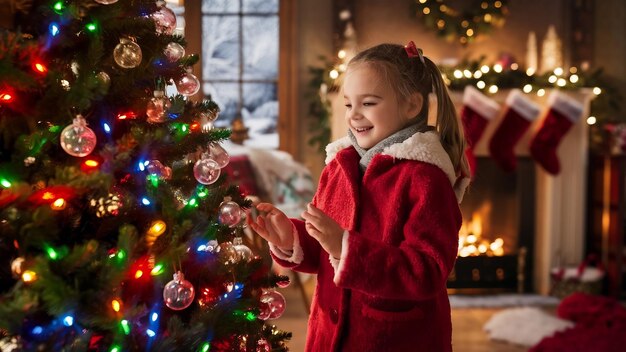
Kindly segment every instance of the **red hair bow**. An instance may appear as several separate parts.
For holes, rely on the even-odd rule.
[[[422,63],[426,63],[424,61],[422,49],[416,47],[414,42],[410,41],[407,45],[403,46],[409,58],[419,57],[419,58]]]

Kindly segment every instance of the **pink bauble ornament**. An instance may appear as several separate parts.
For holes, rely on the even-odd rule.
[[[216,161],[220,168],[223,168],[229,164],[230,158],[227,152],[220,144],[215,142],[212,142],[208,144],[209,153],[212,159]]]
[[[97,141],[94,131],[87,127],[86,121],[81,115],[77,115],[77,117],[73,119],[73,123],[64,128],[60,135],[60,146],[69,154],[76,157],[83,157],[90,154],[95,148]]]
[[[178,80],[176,80],[175,84],[179,93],[183,95],[188,97],[194,95],[199,91],[200,87],[200,82],[196,76],[191,73],[187,72],[181,76]]]
[[[221,173],[221,169],[220,169],[218,164],[208,156],[208,154],[204,153],[201,158],[195,164],[193,170],[194,176],[199,183],[207,185],[211,184],[217,181]]]
[[[166,306],[173,310],[181,310],[187,308],[193,301],[195,294],[193,285],[188,281],[184,279],[184,275],[181,271],[177,271],[173,276],[173,280],[166,284],[163,291],[163,296]]]
[[[155,12],[151,14],[151,18],[155,21],[156,32],[159,34],[171,35],[176,28],[176,16],[174,12],[166,6],[162,6]]]
[[[258,316],[259,319],[266,320],[279,318],[284,312],[286,304],[284,296],[280,292],[273,290],[264,290],[260,298],[260,312]]]
[[[120,38],[120,42],[114,49],[113,55],[115,61],[120,67],[129,69],[136,67],[141,63],[142,59],[142,52],[140,46],[136,43],[130,39],[126,38]]]
[[[152,94],[154,95],[148,103],[146,108],[147,122],[152,123],[161,123],[167,121],[167,111],[171,106],[171,102],[165,95],[163,91],[157,90]]]
[[[169,42],[164,50],[164,53],[167,58],[169,62],[175,62],[181,59],[185,54],[185,48],[179,44],[175,42]]]
[[[218,219],[220,223],[226,225],[230,227],[234,227],[240,222],[241,218],[241,209],[239,205],[232,201],[228,200],[221,203],[219,208],[218,215]]]

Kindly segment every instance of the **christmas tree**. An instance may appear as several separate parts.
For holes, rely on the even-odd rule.
[[[229,137],[230,131],[212,127],[220,109],[212,100],[192,101],[201,84],[189,69],[198,61],[197,55],[186,55],[184,37],[175,34],[176,16],[164,3],[151,0],[62,0],[37,2],[15,30],[0,32],[0,345],[6,350],[87,351],[282,351],[289,335],[266,322],[283,314],[285,300],[275,287],[288,284],[288,277],[272,274],[267,263],[244,244],[245,212],[252,204],[220,172],[230,159],[219,143]],[[175,84],[178,94],[167,97],[164,92],[167,85]]]

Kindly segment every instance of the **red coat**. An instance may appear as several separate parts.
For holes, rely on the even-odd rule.
[[[359,169],[359,155],[346,138],[333,143],[326,149],[329,154],[313,203],[350,232],[344,240],[337,274],[329,260],[329,256],[314,239],[307,234],[302,221],[293,219],[303,253],[302,261],[298,264],[276,258],[281,265],[300,271],[317,274],[317,287],[313,298],[306,347],[306,351],[426,351],[430,352],[451,351],[451,320],[446,281],[456,259],[461,216],[453,185],[456,177],[450,161],[434,132],[418,133],[402,143],[391,146],[373,158],[362,178]],[[466,182],[457,191],[461,199]]]

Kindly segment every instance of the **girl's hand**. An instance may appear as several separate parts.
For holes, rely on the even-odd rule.
[[[305,226],[309,234],[317,240],[324,249],[324,250],[335,258],[340,258],[342,246],[342,239],[344,230],[338,223],[323,212],[311,204],[308,204],[307,209],[301,215],[306,221]]]
[[[269,203],[259,203],[256,207],[258,210],[265,213],[265,215],[258,215],[254,221],[251,217],[246,218],[248,225],[264,239],[282,249],[288,250],[292,250],[294,241],[293,234],[293,227],[292,223],[284,213]]]

